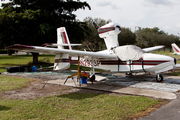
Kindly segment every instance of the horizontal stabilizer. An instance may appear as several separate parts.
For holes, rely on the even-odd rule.
[[[79,46],[83,44],[53,44],[51,45],[47,45],[50,46],[70,46],[68,45],[73,46]]]
[[[46,43],[40,46],[43,47],[47,47],[45,46],[50,47],[65,46],[70,46],[68,45],[73,46],[79,46],[83,44],[60,44],[50,43]]]

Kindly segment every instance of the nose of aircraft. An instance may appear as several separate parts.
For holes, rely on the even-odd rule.
[[[146,55],[144,55],[144,60],[160,61],[158,62],[163,63],[168,62],[172,64],[170,65],[174,65],[172,66],[176,65],[176,61],[177,63],[176,58],[169,56],[157,54],[150,53],[146,53]],[[171,64],[166,64],[169,65]]]

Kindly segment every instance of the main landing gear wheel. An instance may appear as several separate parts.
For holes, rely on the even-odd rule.
[[[159,73],[156,77],[156,82],[160,82],[163,83],[163,76],[160,74]]]
[[[126,73],[126,75],[132,75],[132,73]]]
[[[91,75],[93,76],[88,79],[92,82],[92,85],[95,79],[95,75]]]

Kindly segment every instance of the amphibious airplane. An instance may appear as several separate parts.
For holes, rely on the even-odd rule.
[[[173,54],[178,55],[180,55],[180,48],[174,43],[172,44],[171,45],[174,52]]]
[[[154,72],[157,74],[156,79],[159,83],[163,81],[163,77],[160,73],[174,68],[176,63],[176,59],[172,57],[163,55],[148,53],[148,52],[165,47],[163,46],[158,46],[142,49],[134,45],[129,45],[119,46],[118,39],[118,34],[120,33],[121,29],[119,25],[114,23],[110,23],[100,27],[96,27],[98,32],[99,36],[104,39],[107,49],[102,51],[96,52],[82,51],[76,50],[72,50],[71,46],[76,45],[80,45],[78,44],[70,44],[66,31],[65,27],[61,27],[57,29],[57,44],[44,44],[43,47],[16,44],[8,47],[6,49],[20,50],[22,51],[29,52],[46,53],[55,54],[55,57],[54,70],[62,70],[66,69],[70,67],[70,64],[78,64],[79,67],[79,63],[83,66],[92,67],[93,72],[92,75],[95,75],[94,68],[96,68],[108,70],[112,72],[118,72],[130,74],[134,73],[145,72]],[[46,46],[57,46],[57,48],[50,48]]]

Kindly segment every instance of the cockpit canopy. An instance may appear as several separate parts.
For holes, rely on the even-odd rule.
[[[138,60],[142,57],[144,53],[147,53],[139,47],[138,47],[134,45],[124,45],[126,46],[121,46],[114,48],[113,53],[114,51],[114,54],[118,56],[118,58],[122,60],[122,61],[126,61],[133,60],[131,61],[135,60]]]

